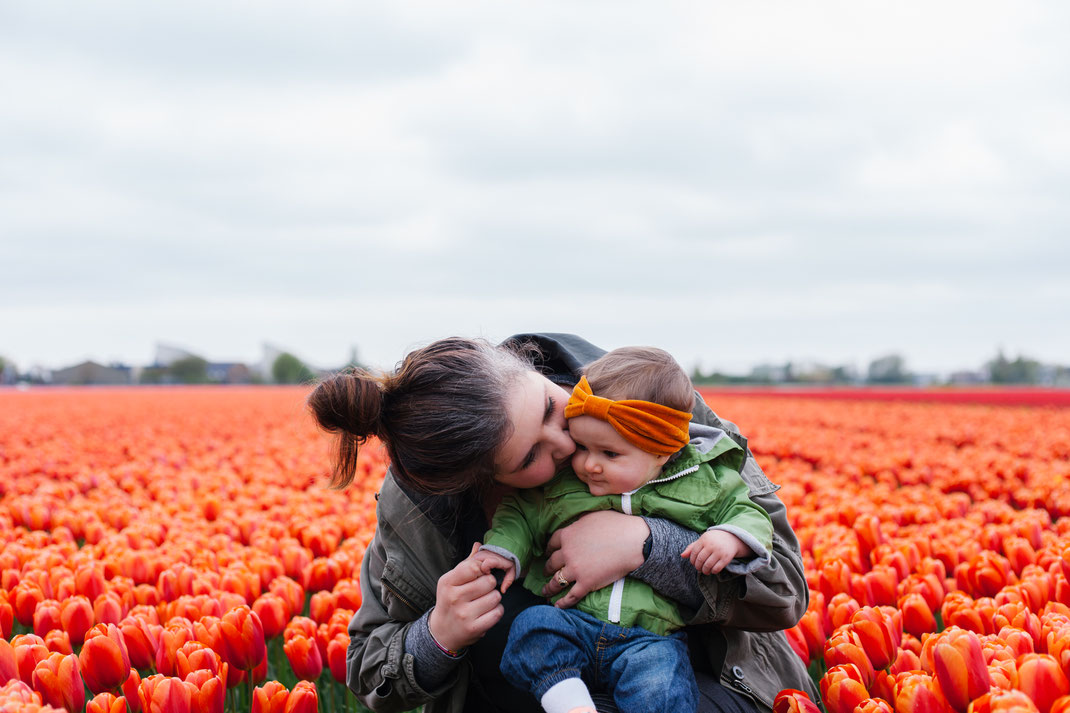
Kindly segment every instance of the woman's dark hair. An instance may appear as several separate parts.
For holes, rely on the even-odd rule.
[[[445,338],[408,354],[392,374],[375,375],[358,367],[333,375],[317,385],[307,402],[320,428],[337,435],[337,450],[329,486],[341,489],[350,484],[355,476],[358,451],[369,437],[376,436],[386,445],[396,477],[417,491],[440,494],[487,488],[493,481],[495,453],[509,434],[510,425],[506,403],[510,386],[532,366],[518,352],[473,339]]]

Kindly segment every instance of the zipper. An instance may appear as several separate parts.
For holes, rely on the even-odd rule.
[[[386,579],[381,579],[382,585],[392,593],[399,600],[413,611],[418,613],[421,611],[415,605],[415,604],[399,591],[397,587],[393,585]]]
[[[613,583],[611,592],[607,618],[611,624],[619,624],[621,617],[623,594],[625,579],[621,578]],[[631,495],[633,491],[621,494],[621,512],[628,515],[632,515]]]

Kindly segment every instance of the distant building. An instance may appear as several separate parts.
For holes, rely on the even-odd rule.
[[[950,373],[948,380],[950,384],[959,385],[977,385],[987,383],[988,379],[986,374],[980,371],[972,370],[961,370]]]
[[[161,344],[156,344],[156,352],[154,366],[168,367],[181,360],[191,358],[196,358],[198,355],[176,346]]]
[[[249,384],[252,380],[252,372],[248,366],[242,363],[208,363],[206,366],[207,378],[210,383],[232,384]]]
[[[131,367],[117,364],[109,366],[105,366],[92,361],[86,362],[52,372],[51,383],[61,385],[123,385],[132,383]]]

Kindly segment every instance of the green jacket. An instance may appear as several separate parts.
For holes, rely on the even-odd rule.
[[[423,690],[415,679],[413,655],[405,653],[404,644],[409,627],[434,605],[437,580],[464,558],[488,526],[477,503],[464,496],[426,496],[401,488],[389,469],[377,498],[378,527],[362,561],[360,581],[363,602],[349,624],[350,644],[347,651],[347,685],[368,708],[379,713],[411,710],[423,705],[425,713],[462,713],[471,690],[478,687],[471,655],[461,659],[453,676],[434,690]],[[697,580],[705,602],[699,610],[689,613],[687,634],[721,683],[754,699],[760,711],[771,712],[773,698],[783,687],[807,691],[816,702],[819,693],[781,630],[794,626],[806,611],[809,593],[797,539],[787,519],[785,507],[775,494],[778,486],[770,482],[747,449],[747,441],[733,423],[720,419],[703,401],[697,399],[693,421],[723,429],[748,455],[740,474],[750,491],[750,499],[768,513],[773,525],[771,563],[746,575],[728,574],[701,576]],[[520,339],[537,342],[547,355],[537,366],[550,378],[566,385],[574,384],[581,367],[605,352],[572,334],[519,335]]]
[[[544,574],[542,564],[546,542],[552,533],[586,512],[610,509],[631,514],[665,518],[699,533],[716,526],[740,536],[760,556],[755,564],[768,564],[773,529],[768,514],[748,498],[748,489],[738,473],[746,456],[742,449],[720,430],[707,429],[717,436],[692,442],[666,465],[659,477],[629,494],[594,496],[570,468],[560,473],[543,487],[524,490],[505,498],[495,512],[491,529],[485,534],[484,547],[512,557],[518,563],[518,572],[527,571],[523,586],[538,595],[550,578]],[[584,596],[575,606],[579,610],[623,627],[637,626],[662,636],[685,626],[687,622],[676,602],[657,593],[649,584],[630,577]],[[554,601],[566,593],[560,592]]]

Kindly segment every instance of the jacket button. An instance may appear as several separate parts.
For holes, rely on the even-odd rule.
[[[733,676],[738,680],[742,680],[744,677],[744,671],[738,666],[733,666],[732,671]]]

